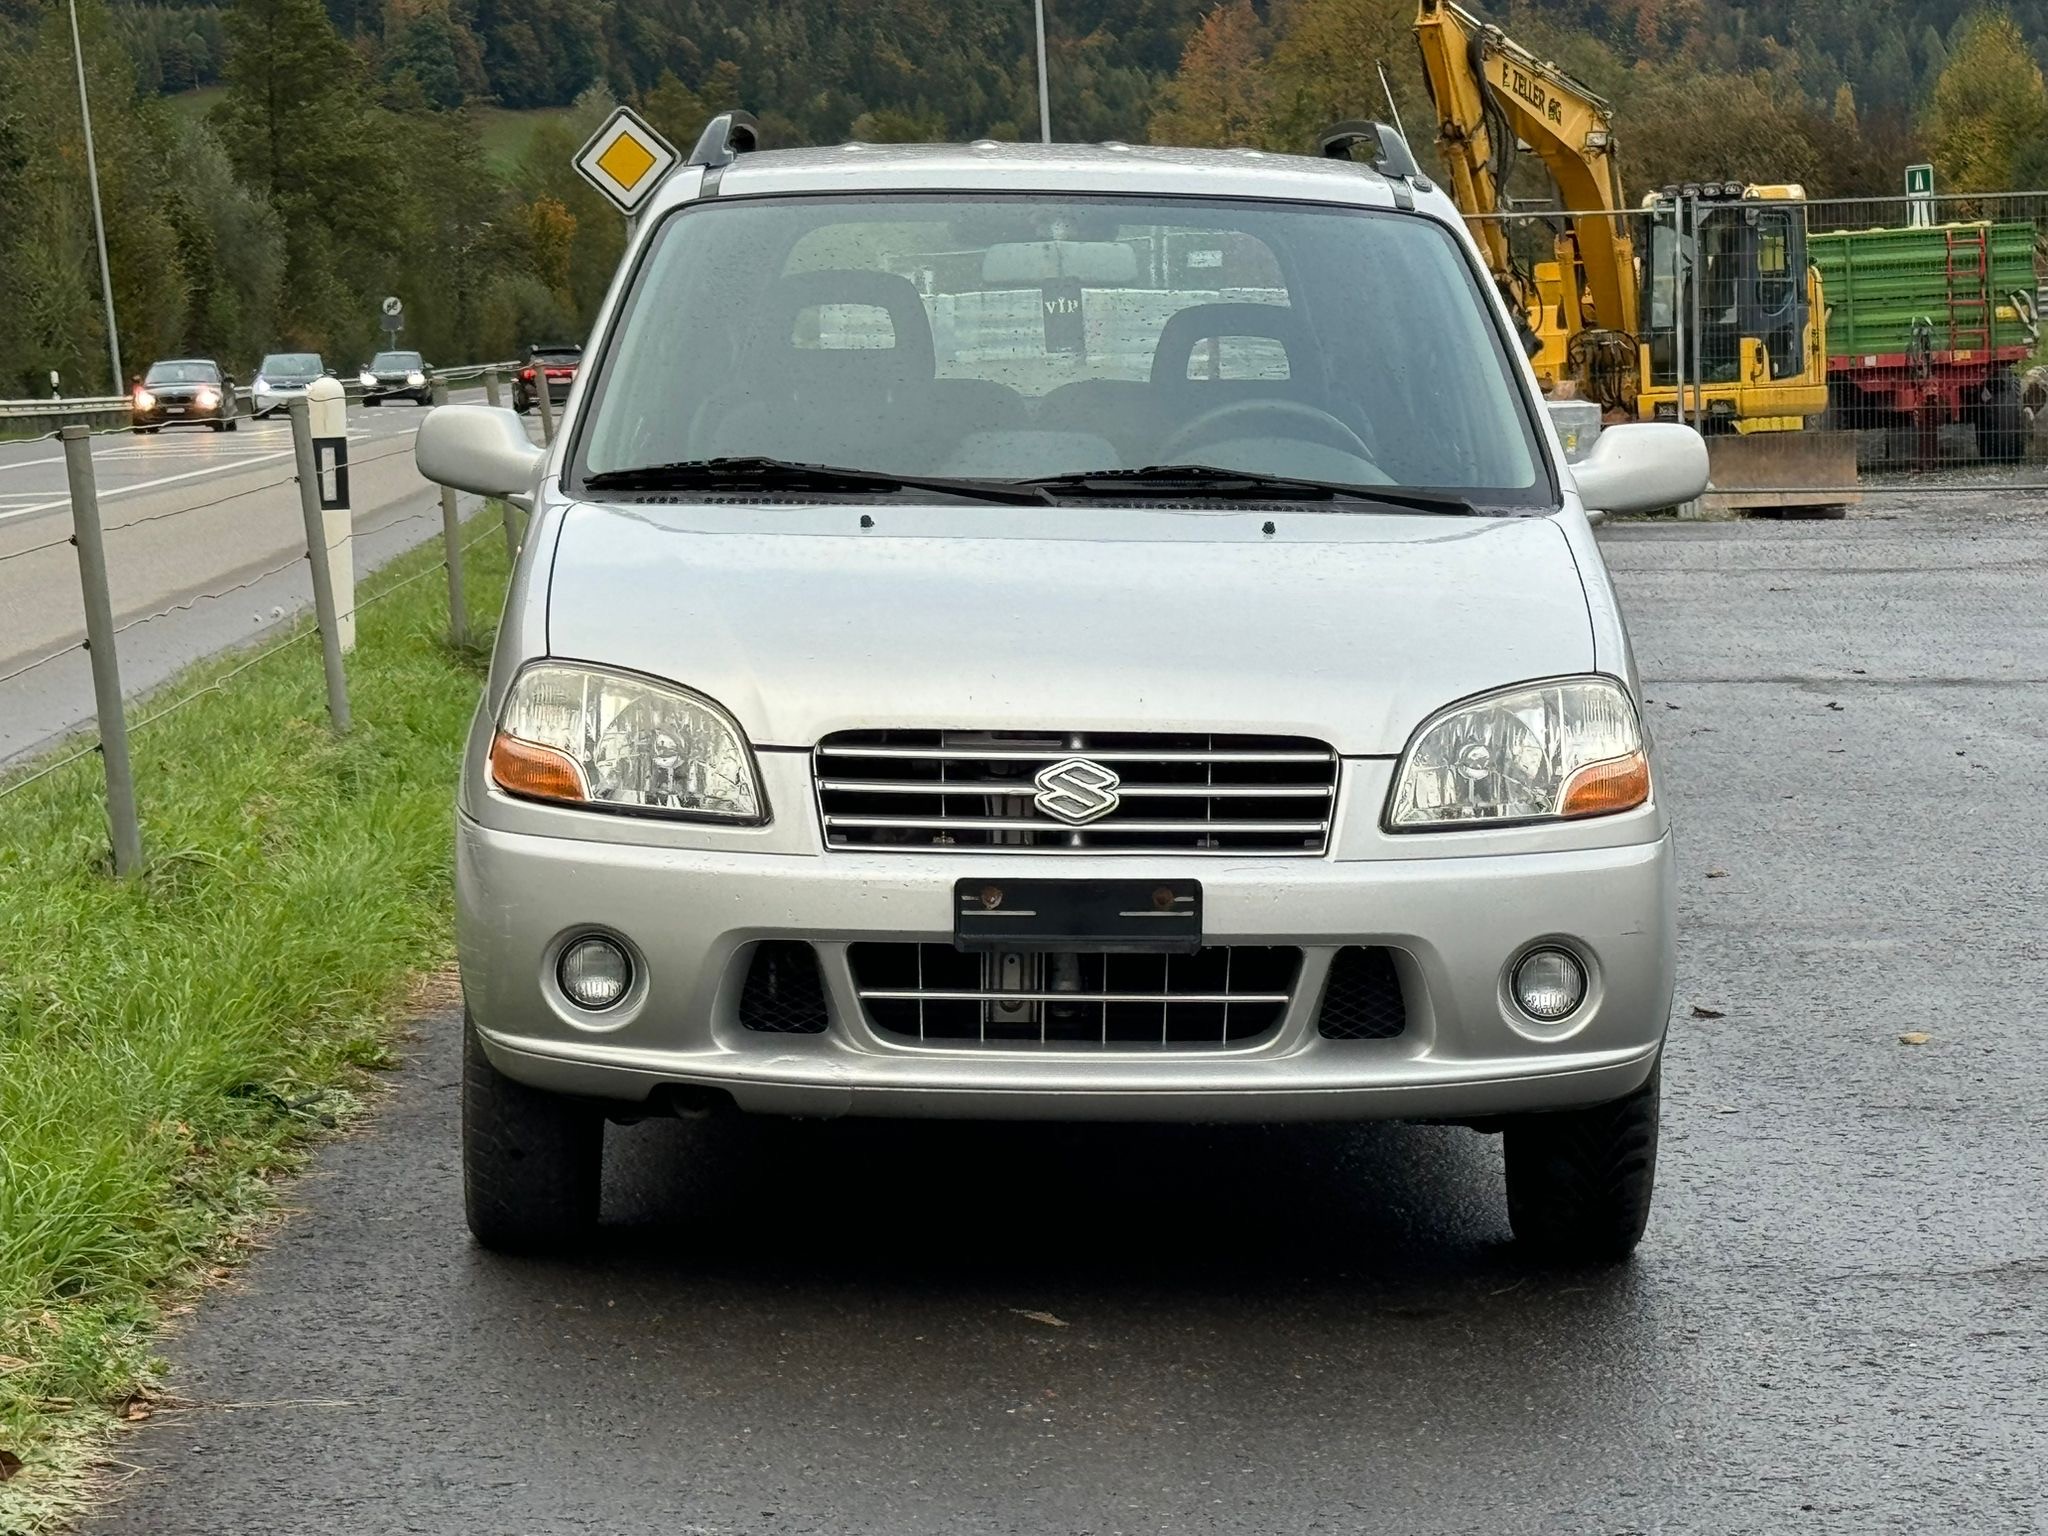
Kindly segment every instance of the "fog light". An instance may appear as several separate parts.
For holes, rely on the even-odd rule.
[[[1583,1001],[1586,984],[1585,971],[1576,957],[1562,949],[1545,948],[1532,951],[1517,964],[1512,977],[1512,988],[1517,1003],[1530,1017],[1546,1023],[1561,1021],[1574,1012]]]
[[[632,967],[629,957],[617,943],[605,938],[593,936],[576,940],[563,951],[558,967],[558,978],[564,994],[578,1007],[592,1012],[606,1010],[624,997],[632,981]]]

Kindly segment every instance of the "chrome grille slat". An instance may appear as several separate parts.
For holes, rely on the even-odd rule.
[[[826,847],[945,852],[977,851],[1235,854],[1317,856],[1327,851],[1339,772],[1336,753],[1323,743],[1296,737],[1159,732],[967,731],[908,729],[845,732],[825,739],[814,752],[814,779]],[[1039,807],[1036,775],[1071,757],[1115,773],[1115,806],[1076,826]]]
[[[1301,764],[1318,764],[1330,760],[1329,751],[1260,752],[1256,751],[1150,751],[1137,750],[1103,751],[1059,745],[1028,749],[926,748],[867,747],[836,745],[829,741],[818,748],[818,756],[855,759],[1017,762],[1051,762],[1063,756],[1080,754],[1105,763],[1130,762]]]
[[[854,779],[819,780],[819,790],[877,794],[976,795],[1031,798],[1036,789],[1029,781],[1019,784],[1013,781],[865,781]],[[1125,798],[1332,798],[1333,786],[1183,785],[1123,784],[1118,791]]]
[[[1187,1003],[1228,1004],[1286,1004],[1289,993],[1174,992],[1165,990],[1144,992],[1099,992],[896,989],[862,989],[858,994],[863,1001],[984,1002],[1047,1002],[1084,1004],[1107,1003],[1146,1005]]]

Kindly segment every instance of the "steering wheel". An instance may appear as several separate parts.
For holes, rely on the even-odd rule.
[[[1317,407],[1287,399],[1255,398],[1229,402],[1202,412],[1176,430],[1161,451],[1164,464],[1178,463],[1195,444],[1243,435],[1243,426],[1261,417],[1271,420],[1274,435],[1322,444],[1372,463],[1374,456],[1363,440],[1337,417]]]

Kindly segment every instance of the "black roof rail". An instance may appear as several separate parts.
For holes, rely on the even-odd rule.
[[[729,166],[740,154],[755,152],[760,146],[758,123],[752,114],[742,110],[732,110],[713,117],[702,132],[688,158],[688,164],[710,168]]]

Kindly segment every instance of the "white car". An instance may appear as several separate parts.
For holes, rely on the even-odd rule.
[[[254,414],[260,418],[285,409],[293,399],[304,398],[311,383],[329,373],[322,359],[317,353],[273,353],[265,356],[250,386],[249,395]]]
[[[458,942],[467,1010],[464,1148],[470,1226],[494,1246],[572,1242],[596,1221],[604,1121],[670,1111],[1136,1120],[1427,1119],[1503,1132],[1512,1230],[1540,1253],[1611,1262],[1633,1249],[1649,1212],[1675,947],[1673,849],[1628,639],[1586,512],[1670,506],[1704,489],[1705,446],[1682,425],[1618,425],[1568,466],[1507,312],[1455,208],[1383,128],[1376,163],[1124,146],[869,146],[754,154],[745,123],[719,119],[641,217],[551,448],[534,447],[510,410],[444,406],[421,423],[416,460],[430,480],[522,501],[534,512],[460,781],[457,847]]]

